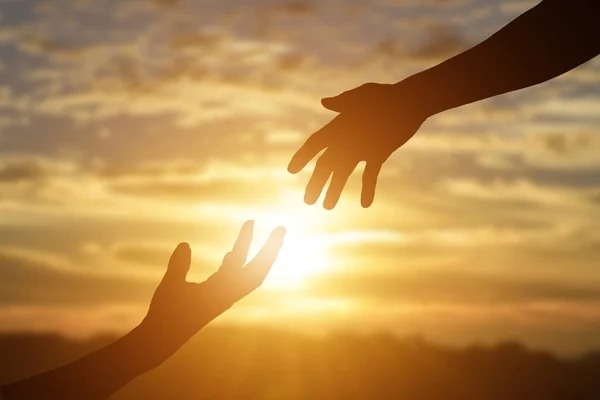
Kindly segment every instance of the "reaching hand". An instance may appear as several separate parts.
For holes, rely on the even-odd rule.
[[[383,84],[368,83],[332,98],[324,98],[321,103],[327,108],[341,113],[328,124],[309,137],[302,147],[295,153],[288,166],[288,171],[294,174],[300,171],[322,150],[327,149],[317,160],[315,168],[306,188],[304,200],[308,204],[315,204],[331,175],[331,182],[324,201],[324,208],[333,210],[339,199],[342,191],[351,173],[361,161],[366,161],[363,177],[361,203],[364,208],[369,207],[373,203],[377,179],[383,163],[388,159],[391,154],[409,140],[416,132],[427,117],[411,100],[410,94],[398,86]]]
[[[285,229],[281,227],[274,230],[266,243],[255,258],[244,266],[252,239],[253,223],[249,220],[243,226],[232,251],[227,254],[219,270],[202,283],[185,282],[191,261],[191,251],[188,244],[182,243],[173,252],[166,272],[154,295],[147,315],[140,325],[126,335],[101,349],[62,367],[2,387],[0,396],[10,400],[33,399],[85,399],[96,400],[105,399],[137,376],[157,366],[169,357],[205,325],[255,289],[262,283],[275,260],[282,245]]]
[[[282,226],[274,230],[263,247],[254,259],[245,265],[253,234],[253,221],[247,221],[243,226],[232,250],[225,257],[218,271],[201,283],[187,282],[186,278],[191,262],[191,250],[187,243],[180,243],[171,256],[167,270],[153,297],[148,314],[141,325],[143,331],[156,348],[158,363],[173,353],[205,325],[232,306],[237,301],[241,299],[260,286],[276,259],[285,235],[285,230]]]

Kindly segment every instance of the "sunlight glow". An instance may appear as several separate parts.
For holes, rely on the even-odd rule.
[[[272,230],[279,226],[284,226],[287,232],[283,247],[276,262],[263,284],[264,289],[278,291],[292,291],[301,290],[311,277],[318,275],[332,268],[334,264],[328,254],[327,249],[330,243],[326,235],[321,234],[325,222],[320,210],[306,206],[303,202],[298,201],[298,193],[283,192],[278,202],[267,207],[258,207],[254,208],[242,207],[232,204],[202,204],[195,210],[205,218],[209,218],[214,215],[227,216],[229,222],[237,224],[249,219],[255,220],[254,240],[250,250],[249,259],[253,258],[264,243]]]
[[[318,237],[310,235],[309,221],[296,214],[265,213],[256,217],[255,241],[251,250],[252,256],[256,253],[272,229],[280,225],[286,226],[287,232],[283,247],[276,262],[264,283],[265,288],[271,290],[300,290],[310,277],[321,273],[330,267],[331,263],[326,258],[325,243],[319,243]]]

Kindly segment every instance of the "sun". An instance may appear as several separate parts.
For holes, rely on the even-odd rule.
[[[195,210],[204,218],[213,218],[218,215],[219,222],[223,222],[223,215],[229,222],[237,224],[252,218],[255,222],[253,240],[249,253],[248,260],[252,259],[258,252],[267,239],[271,231],[278,226],[284,226],[287,231],[283,246],[262,287],[272,291],[299,291],[304,288],[311,278],[327,272],[333,265],[327,251],[327,240],[323,233],[323,229],[326,222],[321,213],[314,209],[296,201],[297,196],[291,196],[288,192],[288,196],[282,195],[279,204],[268,208],[260,207],[247,207],[229,204],[205,204]]]
[[[310,219],[300,213],[280,212],[265,212],[256,214],[255,239],[250,251],[251,257],[256,254],[268,236],[269,232],[277,226],[285,226],[287,231],[283,246],[277,259],[263,285],[268,290],[299,290],[307,283],[310,278],[326,271],[331,264],[327,262],[327,254],[325,246],[314,233],[314,227],[311,227]]]

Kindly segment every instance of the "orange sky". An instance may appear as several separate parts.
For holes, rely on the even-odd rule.
[[[216,268],[244,219],[256,219],[258,246],[268,230],[283,223],[289,231],[285,249],[264,287],[227,313],[219,323],[269,323],[323,332],[331,329],[390,330],[403,334],[421,333],[434,340],[455,344],[511,338],[534,346],[569,352],[600,346],[600,224],[596,217],[600,208],[599,63],[595,61],[548,84],[447,112],[425,122],[418,135],[390,159],[383,169],[374,205],[367,210],[359,207],[359,175],[353,176],[339,206],[331,212],[301,202],[308,175],[291,176],[285,170],[290,156],[309,134],[333,117],[318,100],[368,81],[393,82],[447,58],[484,38],[536,2],[526,1],[340,1],[307,2],[247,1],[134,1],[0,1],[0,308],[0,330],[56,330],[72,334],[131,328],[142,316],[171,251],[179,241],[190,241],[196,259],[192,278],[201,279]]]

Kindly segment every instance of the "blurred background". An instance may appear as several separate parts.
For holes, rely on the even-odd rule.
[[[196,1],[184,0],[79,1],[0,0],[0,330],[6,334],[51,332],[73,339],[128,331],[140,321],[176,243],[188,240],[195,254],[190,279],[202,280],[218,267],[245,219],[256,219],[258,247],[273,227],[283,224],[289,229],[284,251],[264,286],[214,322],[221,329],[278,328],[315,337],[341,332],[419,337],[448,348],[462,348],[473,343],[492,345],[508,339],[562,356],[578,356],[600,347],[600,211],[599,61],[594,61],[547,84],[447,112],[426,121],[419,133],[384,165],[374,205],[366,210],[359,207],[360,173],[353,176],[338,207],[332,212],[302,203],[309,170],[295,177],[286,172],[287,161],[304,140],[335,115],[320,106],[320,99],[370,81],[392,83],[431,66],[478,43],[537,2],[517,0]]]

